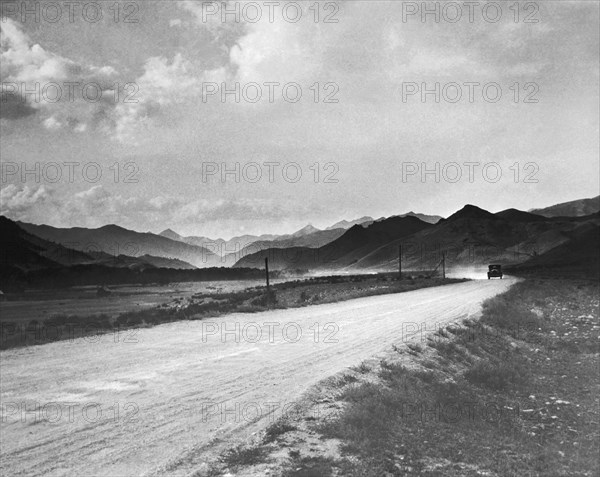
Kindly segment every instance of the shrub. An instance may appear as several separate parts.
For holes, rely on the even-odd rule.
[[[422,352],[422,348],[419,344],[409,343],[408,343],[407,347],[409,348],[409,352],[412,354],[417,354],[421,352]]]
[[[277,299],[276,294],[273,290],[268,293],[265,293],[258,297],[250,301],[251,305],[264,307],[268,307],[269,305],[273,305],[277,304]]]
[[[370,368],[367,363],[363,361],[357,366],[352,367],[351,370],[352,370],[360,374],[365,374],[369,372],[370,370]]]
[[[526,376],[516,366],[502,362],[495,364],[491,364],[487,362],[479,362],[465,372],[465,379],[474,385],[481,387],[486,387],[495,390],[504,390],[511,386],[516,386],[525,382]]]
[[[261,463],[264,459],[267,453],[266,449],[241,446],[239,446],[231,450],[221,459],[226,465],[234,467],[249,466]]]
[[[46,320],[44,324],[49,327],[56,327],[63,326],[69,322],[69,317],[65,314],[57,314],[51,316]]]
[[[305,303],[309,300],[310,297],[308,293],[304,290],[300,293],[299,299],[296,302],[300,304]]]
[[[264,441],[265,443],[269,443],[274,441],[280,436],[290,431],[296,430],[296,427],[284,419],[279,419],[268,427],[265,434]]]

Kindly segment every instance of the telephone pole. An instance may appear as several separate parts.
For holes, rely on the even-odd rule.
[[[445,273],[445,252],[442,252],[442,278],[444,279],[446,278]]]
[[[402,278],[402,245],[399,245],[398,252],[398,275],[398,279],[401,280]]]
[[[268,262],[268,257],[265,257],[265,267],[266,279],[267,295],[271,294],[270,293],[269,273]]]

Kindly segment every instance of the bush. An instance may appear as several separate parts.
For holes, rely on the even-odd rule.
[[[100,314],[96,315],[93,315],[88,318],[86,327],[100,330],[103,329],[108,329],[112,327],[110,317],[105,314]]]
[[[66,325],[69,321],[69,317],[65,314],[57,314],[51,316],[44,322],[45,326],[50,327],[58,327]]]
[[[522,300],[510,293],[502,295],[486,300],[483,304],[483,315],[482,322],[506,330],[511,330],[517,333],[525,327],[535,329],[542,326],[543,322],[538,316],[526,308]]]
[[[267,453],[265,449],[242,446],[241,445],[231,450],[222,457],[222,461],[228,466],[234,467],[249,466],[261,463],[264,459]]]
[[[300,298],[296,302],[300,304],[305,303],[309,300],[310,296],[304,289],[300,294]]]
[[[264,441],[265,443],[269,443],[274,441],[280,436],[290,431],[296,430],[296,427],[284,419],[279,419],[268,427],[265,434]]]
[[[268,307],[268,306],[277,304],[277,299],[276,294],[273,290],[268,293],[266,293],[250,301],[251,305],[263,307]]]
[[[505,363],[493,364],[486,362],[479,362],[465,372],[465,379],[472,384],[481,387],[486,387],[495,390],[505,390],[510,386],[517,386],[525,382],[526,376],[516,366]]]

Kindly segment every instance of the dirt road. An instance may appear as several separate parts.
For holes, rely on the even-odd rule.
[[[60,342],[0,352],[0,391],[2,410],[0,475],[23,476],[51,475],[110,476],[159,475],[190,475],[219,450],[246,438],[282,415],[291,403],[316,382],[376,354],[405,337],[419,341],[418,325],[434,332],[435,327],[478,312],[483,300],[506,290],[513,280],[481,280],[391,295],[376,296],[332,304],[251,314],[235,314],[205,321],[180,322],[114,335]]]

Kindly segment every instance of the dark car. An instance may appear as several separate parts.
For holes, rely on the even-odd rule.
[[[489,279],[494,278],[498,278],[502,279],[503,277],[502,268],[501,270],[501,265],[495,264],[491,265],[489,265],[487,274],[488,278]]]

